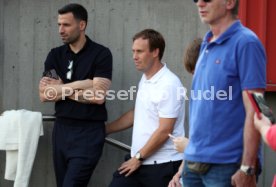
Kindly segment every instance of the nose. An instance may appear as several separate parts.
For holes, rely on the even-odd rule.
[[[196,3],[196,4],[198,7],[203,6],[207,3],[203,0],[198,0]]]
[[[133,59],[136,60],[137,60],[138,57],[136,52],[133,52]]]
[[[61,24],[59,27],[59,32],[60,34],[64,33],[64,28]]]

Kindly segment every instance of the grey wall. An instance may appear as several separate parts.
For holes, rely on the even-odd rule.
[[[0,3],[0,88],[4,88],[3,87],[3,66],[4,48],[3,50],[4,46],[4,40],[3,42],[4,38],[3,36],[4,26],[4,18],[3,20],[4,14],[3,1],[1,0]],[[0,112],[2,109],[2,89],[0,91]]]
[[[113,53],[114,67],[112,89],[116,90],[123,89],[127,90],[139,81],[141,74],[135,70],[132,59],[131,46],[132,42],[131,38],[136,32],[149,27],[159,30],[165,37],[167,44],[164,59],[168,64],[169,68],[179,76],[186,87],[190,89],[191,76],[184,69],[182,63],[183,50],[190,40],[197,36],[202,36],[207,28],[199,21],[196,9],[192,0],[82,0],[76,1],[84,5],[89,13],[89,20],[87,33],[92,39],[109,47]],[[57,19],[57,9],[72,1],[60,0],[56,1],[32,0],[0,0],[0,111],[23,108],[31,110],[40,111],[44,114],[50,114],[54,112],[52,103],[40,104],[37,88],[43,69],[43,63],[47,54],[51,48],[62,44],[58,36]],[[55,185],[51,154],[51,140],[52,122],[44,123],[45,136],[41,136],[29,187],[51,187]],[[103,156],[90,182],[90,186],[105,187],[111,179],[113,171],[119,166],[125,153],[109,145],[105,145]],[[114,119],[134,106],[134,101],[124,101],[114,100],[108,102],[109,121]],[[266,147],[265,151],[266,157],[264,177],[261,177],[260,186],[269,186],[271,182],[273,173],[276,173],[275,168],[271,163],[274,156]],[[0,187],[10,187],[14,183],[4,180],[5,152],[0,151]],[[131,129],[111,136],[130,145],[131,135]],[[270,94],[269,101],[275,105],[276,99],[275,94]]]

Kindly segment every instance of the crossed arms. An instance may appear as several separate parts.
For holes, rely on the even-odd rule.
[[[68,98],[77,102],[89,104],[102,104],[105,102],[105,98],[107,90],[110,88],[111,82],[109,79],[100,77],[96,77],[92,80],[90,79],[75,81],[70,83],[64,84],[61,79],[56,80],[56,79],[51,78],[47,77],[43,77],[40,81],[39,86],[39,92],[40,100],[43,102],[54,102]]]

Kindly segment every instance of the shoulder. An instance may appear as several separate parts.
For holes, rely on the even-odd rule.
[[[259,38],[258,37],[253,31],[248,28],[244,26],[241,26],[237,31],[234,36],[236,39],[237,43],[243,46],[244,45],[252,43],[254,44],[254,43],[258,45],[262,45]]]
[[[52,48],[49,53],[53,54],[54,55],[55,55],[61,54],[66,51],[67,47],[67,45],[63,44],[65,45],[63,45],[56,47]]]
[[[110,49],[107,47],[103,45],[89,39],[88,41],[89,43],[89,47],[91,51],[92,49],[95,53],[105,55],[112,55]]]
[[[166,75],[162,77],[166,79],[167,79],[168,82],[180,82],[180,80],[178,76],[169,69],[167,67],[165,74],[163,75]]]
[[[164,74],[161,78],[160,82],[162,82],[162,85],[165,87],[177,88],[178,87],[183,87],[183,86],[178,76],[169,69],[167,68]]]

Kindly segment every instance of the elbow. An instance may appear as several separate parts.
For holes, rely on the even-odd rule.
[[[44,95],[45,94],[41,94],[39,95],[40,99],[41,102],[46,102],[47,100]]]
[[[46,99],[42,98],[40,98],[40,100],[42,103],[46,102]]]
[[[108,125],[105,125],[105,135],[107,136],[112,133],[111,128],[110,130],[110,125],[106,124]]]
[[[101,105],[105,103],[105,99],[95,99],[93,103],[96,104]]]
[[[59,98],[56,96],[52,97],[48,96],[50,97],[45,96],[45,94],[41,94],[39,95],[40,99],[40,100],[42,103],[47,102],[54,102],[58,101]]]

